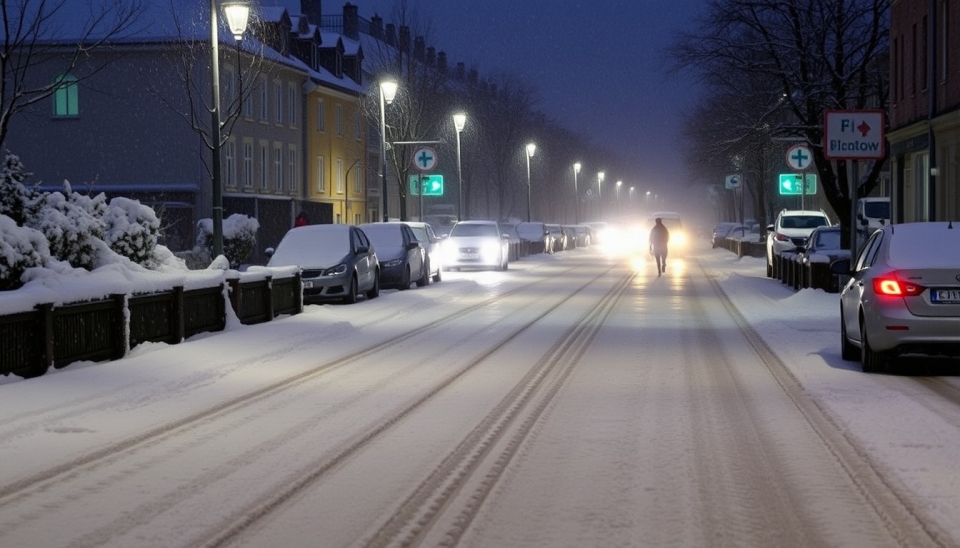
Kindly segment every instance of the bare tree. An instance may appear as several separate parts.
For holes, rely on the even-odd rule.
[[[844,237],[848,238],[850,204],[857,196],[869,193],[878,183],[884,159],[874,162],[858,185],[848,185],[846,161],[831,162],[826,159],[822,148],[824,111],[830,109],[887,108],[888,69],[885,59],[888,43],[888,17],[890,0],[712,0],[697,32],[680,36],[670,53],[677,67],[695,69],[709,79],[735,79],[751,76],[763,78],[776,85],[781,101],[765,103],[771,108],[786,110],[791,119],[783,119],[774,129],[774,136],[802,138],[812,150],[824,195],[845,226]]]
[[[0,0],[0,17],[3,25],[0,49],[0,148],[6,140],[11,119],[37,103],[51,98],[58,90],[88,79],[104,68],[108,58],[90,55],[95,50],[110,48],[112,43],[135,34],[145,6],[140,0]],[[37,81],[30,73],[40,65],[55,66],[60,77],[50,81]],[[64,80],[68,73],[72,80]]]

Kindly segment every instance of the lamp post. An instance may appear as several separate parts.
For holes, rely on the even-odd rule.
[[[645,206],[648,211],[649,211],[649,203],[651,192],[649,190],[645,192]]]
[[[463,220],[463,211],[464,207],[461,164],[461,144],[460,135],[464,128],[466,120],[466,114],[462,113],[453,114],[453,119],[456,131],[457,157],[458,191],[458,205],[457,218],[458,222]]]
[[[221,179],[220,143],[221,137],[220,103],[219,82],[219,48],[217,7],[216,0],[210,0],[211,38],[211,65],[212,69],[211,86],[212,99],[211,120],[212,164],[211,174],[212,178],[213,240],[213,253],[216,258],[223,254],[223,213]],[[241,2],[226,2],[223,6],[228,25],[234,37],[237,41],[241,40],[246,27],[249,14],[249,6]]]
[[[579,225],[579,195],[577,185],[577,176],[580,171],[582,166],[580,162],[573,163],[575,194],[575,224]]]
[[[628,200],[628,210],[630,210],[635,211],[635,207],[633,205],[633,196],[635,189],[634,185],[629,187]]]
[[[528,188],[527,207],[527,222],[531,222],[531,184],[530,161],[535,152],[536,146],[533,142],[526,144],[527,175]]]
[[[604,178],[605,174],[603,171],[599,171],[597,176],[598,178],[598,220],[602,220],[602,182]]]
[[[382,202],[382,221],[388,222],[388,197],[386,148],[385,117],[385,106],[394,100],[398,86],[398,82],[387,79],[380,82],[378,87],[379,89],[381,133],[381,154]]]
[[[616,201],[617,213],[618,219],[622,215],[620,202],[619,199],[620,193],[620,189],[622,185],[622,180],[618,180],[616,183]]]

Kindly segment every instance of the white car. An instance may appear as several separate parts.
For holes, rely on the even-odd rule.
[[[811,210],[788,210],[784,209],[778,215],[774,224],[767,227],[766,254],[767,276],[772,278],[774,262],[781,253],[792,250],[799,246],[804,244],[814,229],[820,226],[831,226],[832,224],[826,213],[821,210],[817,211]]]
[[[491,221],[470,220],[456,223],[443,243],[443,266],[445,270],[467,268],[492,268],[498,270],[507,270],[509,258],[509,234],[502,232],[497,222]]]

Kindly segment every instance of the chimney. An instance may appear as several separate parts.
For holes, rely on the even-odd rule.
[[[423,36],[417,36],[414,40],[414,44],[413,55],[414,59],[422,62],[425,61],[425,42]]]
[[[426,65],[432,67],[436,66],[437,62],[436,50],[433,46],[426,48]]]
[[[468,81],[472,84],[477,84],[478,82],[478,70],[475,68],[471,68],[468,74]]]
[[[384,40],[383,24],[383,20],[377,13],[370,19],[370,35],[374,38],[380,40]]]
[[[456,79],[459,81],[463,81],[466,76],[465,66],[464,62],[458,62],[456,66]]]
[[[321,24],[321,16],[322,12],[321,7],[321,0],[301,0],[300,2],[302,15],[306,16],[309,23],[319,27]]]
[[[437,69],[440,74],[446,75],[448,70],[448,65],[447,56],[444,51],[440,51],[437,55]]]
[[[356,40],[359,40],[359,24],[358,7],[348,2],[343,6],[343,34],[349,38]]]
[[[396,46],[397,44],[396,28],[394,24],[388,23],[385,28],[385,41],[388,46]]]
[[[406,53],[410,52],[410,38],[411,38],[409,26],[401,25],[399,29],[398,46],[400,51]]]

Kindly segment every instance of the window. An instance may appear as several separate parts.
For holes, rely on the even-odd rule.
[[[274,143],[274,183],[277,190],[283,190],[283,145],[280,143]]]
[[[317,156],[317,190],[322,193],[325,192],[325,183],[324,164],[324,160],[323,156]]]
[[[266,78],[267,77],[263,76],[260,79],[259,91],[260,97],[260,119],[265,121],[268,120],[268,114],[269,110],[268,106],[268,90]]]
[[[254,151],[253,141],[244,141],[243,146],[244,178],[243,183],[245,188],[252,188],[254,179],[254,172],[253,163]]]
[[[268,188],[268,165],[269,159],[268,144],[261,141],[260,148],[260,155],[259,178],[260,182],[259,186],[262,190]]]
[[[236,145],[235,141],[231,139],[226,142],[224,147],[225,161],[225,171],[224,175],[225,179],[225,185],[228,187],[236,187],[237,183],[236,174]]]
[[[898,42],[897,38],[893,38],[891,47],[893,68],[891,78],[892,78],[890,95],[893,103],[896,103],[898,99],[897,87],[899,70],[898,46]]]
[[[283,123],[282,84],[280,81],[274,81],[274,94],[275,106],[274,121],[277,123]]]
[[[946,82],[948,78],[949,62],[948,64],[949,54],[949,17],[950,13],[949,8],[949,0],[942,0],[941,5],[941,10],[940,19],[942,23],[941,36],[941,82]]]
[[[325,132],[325,113],[324,109],[325,107],[323,99],[317,99],[317,132]]]
[[[361,127],[362,129],[361,122],[361,118],[359,110],[355,110],[354,113],[354,136],[357,141],[361,140],[362,136]]]
[[[63,74],[58,76],[55,80],[57,87],[53,97],[53,112],[55,117],[73,117],[78,116],[79,112],[78,103],[78,87],[76,77],[70,74]]]
[[[236,98],[236,86],[235,73],[234,69],[230,64],[224,67],[221,85],[222,95],[222,99],[228,110],[232,106]]]
[[[292,191],[297,189],[297,162],[298,156],[296,146],[291,145],[288,150],[288,166],[287,170],[288,182],[288,189]]]
[[[336,106],[336,127],[338,137],[343,135],[342,114],[342,105],[338,104]]]
[[[928,83],[927,56],[929,55],[928,46],[928,27],[927,16],[923,16],[922,21],[921,40],[922,40],[920,48],[921,54],[920,65],[919,69],[921,74],[920,78],[921,90],[926,90],[928,87]]]
[[[290,84],[288,87],[287,107],[288,113],[288,124],[293,127],[297,127],[297,92],[295,84]]]
[[[357,195],[362,193],[361,175],[361,169],[359,161],[358,161],[355,167],[354,180],[354,191]]]
[[[336,165],[336,190],[338,194],[344,193],[343,165],[343,161],[342,158],[337,158]]]

